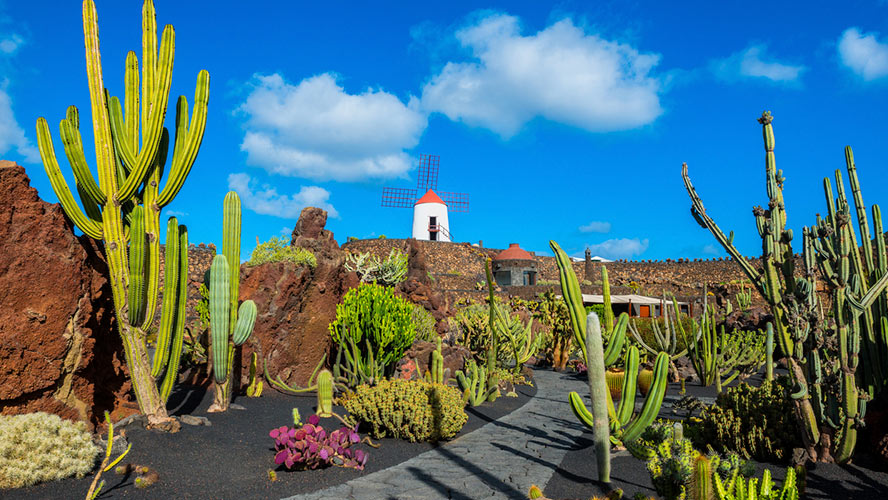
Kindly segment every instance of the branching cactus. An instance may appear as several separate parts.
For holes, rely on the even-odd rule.
[[[631,345],[626,351],[624,358],[625,371],[619,407],[615,407],[609,391],[604,391],[611,432],[611,441],[618,445],[632,442],[639,438],[644,430],[653,422],[659,412],[666,392],[669,367],[669,355],[660,351],[654,362],[653,381],[640,413],[635,414],[635,402],[639,365],[639,349]],[[571,314],[573,328],[578,341],[582,340],[583,355],[588,368],[591,359],[587,344],[587,323],[579,321],[585,312],[577,278],[572,268],[570,260],[566,254],[554,241],[549,241],[555,255],[561,279],[562,292]],[[612,365],[617,359],[625,342],[628,317],[624,312],[620,317],[611,333],[607,347],[603,349],[602,354],[605,367]],[[586,407],[580,396],[572,391],[569,396],[571,407],[578,419],[585,425],[594,431],[594,415]],[[606,270],[602,267],[602,276],[605,292],[605,318],[612,317],[608,312],[611,308]]]
[[[760,332],[737,331],[726,334],[724,326],[720,328],[716,326],[716,314],[714,308],[704,302],[704,313],[699,323],[695,320],[692,321],[693,331],[688,333],[679,323],[679,329],[688,349],[689,357],[702,385],[707,387],[714,384],[720,394],[723,385],[727,385],[738,376],[759,368],[765,360],[765,340]]]
[[[668,307],[663,307],[664,328],[661,330],[657,321],[655,320],[651,322],[653,336],[654,340],[653,345],[649,345],[644,339],[640,333],[634,320],[630,321],[629,328],[634,338],[643,349],[650,354],[655,356],[660,352],[664,352],[669,355],[669,378],[671,382],[677,382],[680,378],[675,361],[688,353],[687,348],[678,352],[678,337],[677,332],[678,328],[675,323],[681,321],[680,314],[676,314],[675,319],[670,317]],[[664,304],[668,302],[664,293]],[[676,302],[673,295],[672,302]]]
[[[686,189],[692,201],[692,213],[699,224],[708,230],[733,258],[768,304],[774,317],[775,338],[788,367],[794,387],[792,396],[805,449],[813,461],[844,463],[850,459],[856,445],[857,429],[861,424],[867,401],[882,392],[888,381],[888,302],[885,292],[888,281],[888,261],[879,206],[872,207],[876,248],[874,253],[866,208],[863,202],[851,147],[845,147],[845,157],[861,241],[857,237],[841,173],[836,171],[836,194],[829,179],[823,179],[828,211],[825,218],[817,217],[815,225],[803,229],[802,271],[797,275],[792,246],[793,232],[786,227],[786,212],[782,192],[785,179],[776,166],[774,153],[775,141],[770,112],[765,112],[759,120],[763,128],[768,208],[756,207],[753,212],[762,242],[762,271],[751,264],[733,244],[733,232],[726,236],[707,213],[689,178],[686,163],[681,168]],[[826,322],[818,295],[817,270],[825,281],[835,325]]]
[[[187,260],[187,232],[171,218],[168,228],[165,290],[163,318],[167,319],[160,333],[154,363],[150,365],[145,340],[157,307],[160,282],[160,213],[178,194],[196,158],[204,133],[209,93],[209,75],[205,70],[198,73],[193,114],[189,124],[187,99],[181,95],[176,108],[176,131],[169,174],[162,190],[161,183],[170,141],[167,129],[163,126],[171,84],[175,34],[172,26],[165,26],[158,53],[156,16],[152,0],[146,0],[143,6],[142,61],[141,82],[137,57],[133,51],[126,54],[125,93],[122,107],[118,98],[109,96],[103,79],[96,10],[93,0],[84,0],[83,20],[87,72],[91,102],[93,133],[95,139],[97,183],[85,157],[80,131],[79,110],[71,105],[59,126],[66,155],[72,167],[76,188],[83,206],[77,204],[58,164],[49,128],[43,116],[37,120],[37,135],[42,160],[53,189],[68,217],[89,237],[103,241],[113,296],[118,329],[123,342],[128,370],[139,407],[151,425],[175,427],[164,408],[178,369],[178,351],[181,347]],[[159,388],[156,382],[161,373],[167,373]],[[179,244],[178,254],[168,246]]]
[[[482,365],[477,364],[474,360],[470,360],[466,366],[466,372],[458,370],[456,376],[459,387],[463,390],[463,400],[472,406],[477,406],[486,401],[491,402],[495,400],[499,395],[499,391],[497,385],[490,385],[488,375],[486,368]]]
[[[241,207],[240,200],[236,192],[232,191],[226,195],[224,202],[223,231],[223,254],[217,255],[212,262],[210,272],[210,296],[211,346],[214,380],[214,402],[207,411],[214,412],[227,411],[230,402],[233,383],[232,368],[236,346],[242,345],[252,334],[257,313],[256,306],[252,300],[244,301],[238,309],[239,290]]]

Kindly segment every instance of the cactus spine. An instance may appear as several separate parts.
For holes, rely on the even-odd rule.
[[[134,51],[126,56],[124,109],[118,99],[107,95],[101,66],[96,9],[93,0],[84,0],[83,20],[87,73],[91,102],[93,133],[95,139],[97,183],[86,160],[81,137],[79,111],[71,105],[59,126],[66,155],[72,168],[82,207],[77,204],[58,164],[48,124],[43,116],[37,120],[37,135],[42,161],[54,191],[68,217],[89,237],[103,240],[119,333],[123,342],[127,367],[140,410],[153,425],[169,422],[165,403],[178,369],[176,347],[181,342],[180,317],[185,304],[177,298],[184,295],[184,286],[172,278],[171,294],[164,294],[167,330],[159,333],[158,350],[161,357],[149,366],[146,343],[147,332],[157,307],[160,278],[160,210],[173,200],[181,188],[195,160],[204,133],[209,93],[209,74],[204,70],[198,74],[193,115],[189,126],[187,101],[183,95],[177,104],[176,137],[167,181],[161,190],[160,184],[169,146],[169,133],[163,126],[171,83],[175,35],[172,26],[165,26],[158,54],[156,15],[152,0],[145,0],[143,7],[143,51],[140,100],[139,89],[139,65]],[[172,266],[182,284],[187,270],[187,236],[184,228],[172,223],[168,226],[167,243],[179,241],[179,270],[175,270],[176,252],[167,248],[167,267]],[[159,388],[154,378],[164,371],[168,374]]]
[[[856,445],[856,434],[868,399],[876,397],[888,383],[888,299],[884,293],[888,282],[888,257],[884,238],[876,237],[875,257],[871,243],[872,238],[851,148],[845,147],[845,156],[861,239],[860,246],[851,221],[851,211],[840,170],[835,176],[837,190],[834,196],[830,179],[823,180],[828,216],[816,218],[816,224],[803,230],[803,271],[797,279],[792,246],[793,231],[786,228],[786,212],[782,192],[785,179],[775,163],[772,117],[769,111],[758,120],[762,126],[766,156],[765,166],[769,201],[767,208],[757,207],[753,210],[762,244],[762,272],[755,268],[733,245],[733,234],[727,237],[707,213],[688,176],[686,163],[682,167],[682,176],[692,203],[692,212],[698,223],[709,231],[739,265],[768,304],[774,317],[775,338],[787,365],[794,387],[795,413],[808,455],[814,461],[843,463],[850,459]],[[827,325],[817,294],[817,270],[825,279],[836,326]],[[872,211],[875,235],[883,234],[880,208],[874,204]],[[828,345],[837,345],[837,353],[829,352]],[[825,378],[833,378],[838,382],[824,385]]]
[[[656,417],[662,404],[666,391],[669,366],[669,355],[660,351],[654,362],[653,381],[640,413],[635,414],[635,402],[639,363],[639,352],[637,347],[631,345],[624,356],[625,372],[622,389],[622,394],[619,407],[615,408],[609,391],[606,391],[607,412],[609,416],[612,442],[619,444],[635,441]],[[577,278],[571,266],[571,262],[567,255],[553,240],[549,242],[555,256],[561,280],[562,292],[569,309],[576,340],[581,341],[582,351],[588,367],[590,358],[587,346],[587,334],[586,323],[577,321],[585,312]],[[610,333],[607,347],[602,353],[605,368],[614,363],[619,355],[625,341],[629,315],[622,313]],[[571,407],[578,419],[585,425],[594,430],[594,416],[586,407],[580,396],[572,391],[569,395]],[[602,266],[602,276],[605,293],[605,317],[607,322],[611,305],[606,270]]]
[[[317,384],[317,416],[324,418],[331,417],[333,414],[332,408],[333,392],[333,374],[325,368],[318,373]]]
[[[223,234],[223,254],[217,255],[212,262],[210,274],[210,299],[212,354],[214,381],[214,402],[208,411],[215,412],[226,411],[230,402],[233,382],[231,374],[236,346],[242,345],[252,333],[257,313],[255,303],[251,300],[244,301],[238,309],[240,246],[241,208],[238,194],[231,190],[224,199]]]

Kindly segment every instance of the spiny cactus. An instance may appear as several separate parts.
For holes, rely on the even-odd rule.
[[[238,309],[239,288],[241,209],[240,199],[236,192],[232,191],[226,195],[224,202],[223,231],[223,254],[217,255],[212,262],[210,272],[210,309],[213,371],[214,377],[214,402],[207,411],[214,412],[226,411],[230,403],[233,382],[231,372],[236,346],[242,345],[251,335],[254,327],[257,312],[255,303],[251,300],[244,301]]]
[[[697,457],[694,466],[694,470],[691,482],[690,498],[694,500],[714,500],[714,494],[712,478],[713,474],[709,458],[702,455]]]
[[[733,245],[733,233],[726,236],[707,213],[689,178],[686,163],[681,168],[686,189],[692,201],[692,213],[699,224],[708,230],[740,266],[769,306],[773,315],[776,340],[793,381],[794,412],[808,456],[814,461],[844,463],[852,457],[867,400],[878,397],[888,383],[888,298],[884,292],[888,283],[888,256],[879,206],[872,207],[876,247],[875,251],[851,148],[845,147],[845,158],[861,239],[858,243],[841,172],[835,171],[836,191],[834,196],[831,180],[823,179],[827,208],[827,217],[817,216],[815,225],[803,229],[803,271],[797,274],[792,246],[793,232],[786,227],[786,209],[783,197],[784,173],[776,168],[774,152],[775,143],[771,113],[766,111],[759,120],[763,130],[768,208],[755,207],[753,211],[763,250],[761,272]],[[818,295],[818,275],[824,279],[835,325],[826,322]]]
[[[246,391],[248,397],[260,397],[263,390],[263,382],[261,374],[258,373],[258,356],[255,351],[251,353],[251,358],[249,368],[249,379],[250,381]]]
[[[744,286],[741,291],[738,292],[735,297],[737,301],[741,311],[746,311],[751,306],[752,298],[752,290]]]
[[[790,467],[787,470],[782,487],[777,489],[771,478],[770,470],[765,469],[760,483],[757,478],[749,478],[747,483],[745,478],[735,474],[723,482],[718,474],[713,475],[716,500],[799,500],[799,489],[794,468]]]
[[[774,344],[774,331],[772,323],[768,323],[766,329],[765,357],[766,371],[765,381],[774,381],[774,372],[773,374],[774,366],[773,358]]]
[[[589,353],[587,367],[587,376],[591,399],[593,420],[592,422],[593,438],[597,460],[599,482],[610,483],[610,432],[608,422],[608,390],[605,380],[605,369],[601,331],[598,315],[592,312],[587,315],[586,324],[586,352]]]
[[[442,384],[446,383],[449,378],[449,369],[445,370],[443,366],[442,342],[440,338],[436,338],[436,349],[432,351],[429,369],[422,378],[424,378],[427,382],[432,383]],[[416,364],[418,371],[419,369],[418,363]]]
[[[615,408],[610,392],[606,392],[607,412],[610,418],[611,441],[618,445],[636,440],[647,427],[651,424],[658,414],[666,392],[669,363],[669,356],[665,353],[659,353],[654,363],[653,382],[640,413],[635,414],[635,400],[639,366],[639,349],[631,345],[626,351],[624,358],[624,369],[626,374],[624,378],[619,407]],[[555,256],[561,279],[562,292],[571,314],[572,323],[577,340],[582,342],[583,354],[588,366],[590,361],[586,338],[588,334],[585,322],[581,323],[577,320],[585,313],[578,281],[566,253],[553,241],[549,242]],[[610,335],[607,348],[602,351],[604,365],[608,366],[616,361],[625,340],[629,316],[622,313]],[[571,392],[569,396],[571,407],[578,419],[588,427],[594,429],[594,417],[577,393]],[[606,269],[602,268],[602,276],[605,294],[605,318],[612,317],[610,305],[609,288]]]
[[[189,126],[187,99],[181,95],[176,108],[176,132],[168,178],[162,189],[160,185],[169,146],[169,133],[163,125],[167,109],[174,55],[174,29],[169,25],[164,28],[158,55],[156,16],[153,1],[145,0],[143,7],[141,98],[140,93],[139,61],[133,51],[126,56],[124,103],[108,95],[103,79],[95,4],[92,0],[83,1],[83,22],[87,69],[95,142],[97,183],[86,160],[79,128],[80,121],[78,109],[71,105],[60,125],[61,137],[83,207],[78,206],[59,167],[48,125],[43,116],[37,120],[37,136],[42,160],[51,184],[66,214],[88,237],[103,240],[118,327],[123,343],[127,367],[139,407],[151,425],[176,426],[168,417],[165,404],[178,370],[177,344],[181,348],[181,329],[187,267],[187,233],[170,220],[166,243],[179,242],[179,272],[166,273],[164,304],[165,329],[160,332],[153,366],[149,365],[146,340],[157,306],[160,281],[160,212],[179,192],[195,160],[204,134],[209,93],[209,74],[203,70],[198,74],[193,115]],[[178,257],[167,247],[167,270]],[[158,387],[155,378],[164,371],[168,374]]]
[[[494,385],[489,385],[489,381],[494,377],[489,377],[485,366],[478,364],[473,359],[467,362],[465,372],[458,370],[456,376],[459,387],[463,390],[463,400],[472,406],[477,406],[486,401],[490,402],[494,401],[499,394],[498,386]]]
[[[333,392],[333,375],[328,369],[324,369],[318,374],[317,383],[317,416],[325,418],[333,416],[332,408]]]

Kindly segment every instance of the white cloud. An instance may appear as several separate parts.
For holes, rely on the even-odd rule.
[[[880,41],[877,33],[863,33],[855,26],[844,31],[838,42],[838,51],[842,63],[865,81],[871,81],[888,76],[888,40]]]
[[[609,259],[628,258],[640,255],[645,252],[649,245],[649,240],[636,238],[621,238],[607,240],[601,243],[587,245],[593,255],[598,255]]]
[[[734,80],[745,77],[766,79],[778,83],[789,83],[798,81],[800,77],[807,69],[804,65],[794,65],[778,62],[768,55],[766,45],[753,45],[744,50],[735,53],[724,59],[713,61],[711,66],[716,75],[726,80]]]
[[[10,55],[17,51],[17,50],[24,42],[23,38],[17,34],[14,33],[10,35],[1,39],[0,40],[0,53]]]
[[[585,233],[606,233],[610,232],[611,228],[611,223],[607,222],[597,221],[593,221],[588,224],[578,227],[579,231]]]
[[[337,210],[328,201],[330,194],[327,190],[317,186],[302,186],[299,192],[292,195],[279,194],[274,187],[267,185],[258,187],[256,182],[246,173],[233,173],[228,176],[228,183],[229,189],[236,191],[247,208],[259,214],[291,219],[298,219],[303,208],[310,206],[322,208],[327,211],[329,217],[335,218],[339,217]]]
[[[15,118],[12,106],[12,101],[9,95],[6,91],[9,83],[8,79],[0,80],[0,155],[3,155],[10,151],[14,150],[28,162],[33,163],[38,163],[41,161],[38,151],[25,135],[24,130],[20,127]]]
[[[368,89],[360,94],[348,94],[337,82],[334,74],[326,73],[302,80],[298,85],[289,84],[280,74],[254,76],[252,92],[237,110],[246,115],[246,133],[240,149],[247,152],[247,164],[261,167],[271,173],[319,180],[358,181],[369,178],[391,178],[405,175],[413,163],[405,150],[415,147],[427,125],[427,116],[419,110],[419,101],[412,97],[406,105],[394,95],[380,90]]]
[[[291,236],[293,229],[285,226],[284,228],[283,226],[279,232],[280,236]]]
[[[702,253],[710,255],[723,255],[725,252],[723,248],[719,246],[712,244],[706,244],[702,249]]]
[[[462,46],[471,50],[475,60],[471,62],[448,62],[439,74],[432,77],[423,88],[422,103],[424,109],[445,114],[449,119],[490,129],[505,138],[511,137],[526,123],[537,116],[594,132],[632,129],[652,122],[663,112],[658,99],[662,82],[650,74],[659,61],[659,55],[642,53],[628,44],[606,40],[595,34],[588,34],[569,19],[563,19],[532,35],[521,35],[518,17],[495,13],[457,32],[456,37]]]
[[[188,216],[189,214],[188,212],[176,210],[169,210],[165,212],[165,215],[169,216],[180,217]]]

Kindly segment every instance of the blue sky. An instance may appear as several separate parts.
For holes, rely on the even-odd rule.
[[[825,210],[821,178],[844,166],[843,145],[853,145],[866,203],[888,202],[888,1],[848,2],[838,9],[833,2],[457,2],[179,2],[157,0],[158,24],[176,27],[176,56],[171,95],[193,97],[197,71],[207,68],[212,78],[207,130],[198,159],[181,193],[165,212],[188,225],[192,242],[220,242],[222,198],[235,188],[243,199],[243,251],[246,256],[260,239],[291,232],[302,206],[322,206],[332,213],[327,225],[341,243],[346,237],[409,236],[411,211],[379,207],[382,186],[413,187],[419,153],[441,155],[440,190],[469,192],[471,213],[450,216],[453,238],[500,248],[517,241],[526,249],[547,252],[550,238],[577,256],[589,245],[594,253],[613,258],[648,259],[722,256],[710,235],[693,221],[679,171],[685,161],[709,212],[748,256],[761,253],[750,208],[765,202],[761,129],[755,120],[765,108],[774,112],[778,167],[784,168],[789,224],[797,230]],[[42,198],[56,202],[36,151],[35,120],[44,115],[50,123],[64,172],[73,183],[56,128],[68,105],[78,105],[84,121],[89,118],[80,1],[44,3],[0,1],[0,157],[23,163]],[[97,1],[105,84],[114,95],[122,95],[124,57],[130,49],[140,54],[141,0]],[[84,127],[87,158],[92,159],[90,128]]]

